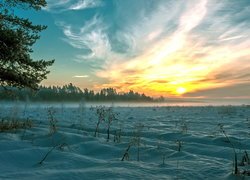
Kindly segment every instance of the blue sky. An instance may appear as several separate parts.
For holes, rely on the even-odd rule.
[[[30,18],[35,23],[48,25],[48,29],[41,33],[41,38],[34,47],[34,52],[32,56],[36,59],[56,59],[47,80],[42,82],[46,85],[63,85],[71,82],[80,87],[98,90],[105,87],[113,87],[121,91],[133,90],[146,93],[153,96],[205,98],[235,98],[250,99],[250,21],[250,0],[244,0],[140,0],[63,0],[59,1],[47,0],[48,6],[39,12],[30,11],[24,12],[19,12],[22,16]]]

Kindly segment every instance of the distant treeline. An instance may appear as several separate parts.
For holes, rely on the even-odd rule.
[[[79,101],[83,100],[88,101],[141,101],[145,102],[162,101],[165,99],[162,97],[155,99],[151,97],[144,94],[140,94],[131,90],[128,92],[121,93],[117,93],[116,89],[112,88],[107,88],[103,89],[99,92],[95,92],[86,88],[82,91],[79,87],[77,87],[70,83],[61,87],[57,86],[48,86],[50,87],[41,86],[38,91],[34,91],[29,89],[23,88],[25,89],[20,89],[12,87],[0,87],[0,100],[4,100],[9,101],[9,100],[32,101],[49,101],[53,102],[62,101]]]

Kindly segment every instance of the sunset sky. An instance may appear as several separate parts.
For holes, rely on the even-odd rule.
[[[22,16],[30,18],[35,24],[44,24],[48,26],[47,30],[41,33],[41,38],[36,43],[32,56],[36,59],[56,59],[47,80],[43,81],[43,85],[63,85],[71,82],[77,86],[97,90],[106,87],[113,87],[120,91],[132,90],[152,96],[204,98],[235,98],[250,99],[250,0],[244,0],[62,0],[58,1],[52,0],[47,0],[48,6],[40,12],[29,11],[25,12],[17,12]]]

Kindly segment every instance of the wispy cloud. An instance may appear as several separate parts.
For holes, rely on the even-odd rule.
[[[59,23],[60,27],[61,26],[66,37],[64,40],[72,46],[78,49],[82,49],[87,51],[88,53],[81,54],[76,56],[78,60],[79,59],[105,59],[110,52],[111,52],[111,48],[110,44],[109,39],[106,33],[106,28],[107,28],[100,18],[96,16],[95,17],[85,23],[81,28],[74,30],[73,29],[72,25],[66,25],[63,23]]]
[[[88,8],[92,8],[100,6],[103,4],[100,0],[81,0],[69,7],[69,9],[76,10],[84,9]]]
[[[77,75],[73,76],[73,78],[88,78],[90,76],[86,75]]]
[[[51,0],[47,0],[47,7],[46,5],[45,10],[51,11],[50,10],[62,7],[68,4],[69,2],[70,4],[70,0],[65,0],[57,1]]]
[[[154,1],[154,3],[149,3],[150,1],[142,3],[142,1],[124,1],[118,0],[116,4],[116,8],[115,19],[117,19],[116,23],[120,26],[114,38],[116,38],[120,43],[125,45],[126,49],[126,53],[136,54],[143,52],[151,46],[157,41],[165,35],[171,33],[174,28],[176,23],[173,19],[177,18],[183,6],[183,5],[180,1],[178,2]]]
[[[239,35],[238,36],[226,37],[225,38],[221,37],[220,40],[221,41],[228,41],[242,38],[245,38],[247,36]]]
[[[196,4],[194,5],[192,4],[190,9],[185,12],[181,17],[179,23],[179,31],[186,33],[190,31],[198,25],[202,20],[206,14],[207,10],[206,6],[207,2],[207,0],[201,0]]]
[[[47,8],[46,6],[45,10],[55,12],[61,12],[69,10],[80,10],[85,9],[98,7],[103,5],[103,2],[100,0],[62,0],[58,1],[52,0],[47,0]]]

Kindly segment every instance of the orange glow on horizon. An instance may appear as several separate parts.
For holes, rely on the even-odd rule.
[[[180,24],[176,31],[169,35],[162,38],[158,41],[152,44],[150,48],[146,49],[140,54],[131,58],[123,59],[123,61],[113,62],[104,70],[97,71],[96,76],[107,79],[109,83],[103,84],[98,84],[93,87],[96,89],[100,89],[106,87],[115,87],[119,90],[124,91],[132,90],[152,96],[181,97],[187,94],[209,89],[228,86],[233,83],[237,82],[237,79],[225,79],[227,73],[233,70],[240,72],[244,59],[250,58],[249,41],[235,44],[226,44],[220,43],[212,45],[207,44],[207,39],[204,35],[194,36],[191,31],[201,22],[206,13],[206,0],[204,0],[192,9],[186,12],[180,19]],[[202,15],[197,17],[197,13]],[[220,77],[224,77],[224,79],[220,79]],[[219,43],[220,39],[217,40]]]

